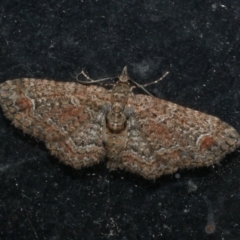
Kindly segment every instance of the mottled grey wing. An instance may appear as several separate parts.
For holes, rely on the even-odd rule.
[[[8,80],[0,85],[0,104],[6,117],[18,128],[22,129],[26,133],[31,135],[45,142],[46,145],[50,152],[66,164],[78,169],[85,166],[89,166],[97,163],[105,157],[105,150],[102,144],[102,112],[101,107],[107,100],[108,95],[105,89],[93,86],[86,86],[76,83],[66,83],[46,80],[25,78],[25,79]]]
[[[129,99],[129,104],[135,113],[129,120],[128,140],[125,148],[120,157],[122,161],[119,167],[141,175],[148,179],[154,179],[164,174],[168,174],[173,173],[180,168],[191,168],[211,165],[218,162],[227,154],[233,151],[240,146],[240,136],[234,128],[215,117],[166,101],[149,96],[143,95],[135,95]]]

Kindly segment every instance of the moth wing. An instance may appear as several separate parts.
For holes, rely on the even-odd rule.
[[[86,86],[76,83],[66,83],[46,80],[25,78],[25,79],[8,80],[0,85],[0,104],[6,117],[18,128],[22,129],[24,133],[29,134],[45,142],[46,146],[52,154],[59,158],[62,162],[78,169],[85,166],[90,166],[97,163],[103,159],[105,155],[105,150],[102,144],[102,112],[101,107],[103,103],[108,101],[108,94],[105,89],[93,86]]]
[[[127,143],[125,149],[121,154],[122,163],[120,167],[135,173],[137,173],[148,179],[156,179],[162,175],[176,172],[180,168],[191,168],[211,165],[218,162],[227,154],[233,151],[240,146],[240,137],[236,130],[228,124],[213,116],[187,108],[178,105],[164,100],[145,95],[135,95],[129,99],[129,105],[135,114],[129,118],[129,126]]]

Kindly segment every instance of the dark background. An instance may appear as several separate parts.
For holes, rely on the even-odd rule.
[[[92,78],[100,78],[119,74],[124,66],[128,66],[130,76],[139,83],[146,83],[158,78],[166,71],[171,71],[167,78],[147,89],[156,96],[219,117],[240,131],[240,43],[240,0],[207,1],[203,0],[179,0],[175,1],[159,0],[136,1],[132,0],[112,1],[93,0],[71,1],[63,0],[33,1],[7,0],[0,3],[0,82],[10,79],[25,77],[53,79],[59,81],[75,81],[74,74],[85,68]],[[207,168],[179,171],[176,175],[165,176],[154,182],[123,171],[109,172],[103,163],[85,170],[77,171],[61,164],[49,154],[43,143],[13,127],[0,110],[0,239],[49,239],[53,240],[64,239],[175,239],[180,240],[197,239],[240,239],[240,154],[238,150],[228,156],[218,165]],[[205,227],[213,215],[216,229],[211,235],[205,231]]]

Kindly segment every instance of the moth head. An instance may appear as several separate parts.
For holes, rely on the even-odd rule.
[[[130,77],[128,75],[127,71],[127,67],[126,65],[123,69],[123,70],[120,76],[118,77],[119,81],[119,82],[124,83],[128,83],[130,79]]]

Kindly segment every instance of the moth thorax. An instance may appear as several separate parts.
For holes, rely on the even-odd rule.
[[[119,104],[115,104],[112,108],[107,115],[106,120],[108,129],[113,132],[120,132],[126,128],[126,123],[127,119],[123,111],[123,109],[121,105]]]
[[[119,83],[112,89],[112,93],[111,100],[112,104],[117,103],[121,104],[123,107],[127,104],[128,98],[128,97],[130,90],[129,85],[126,83]]]

